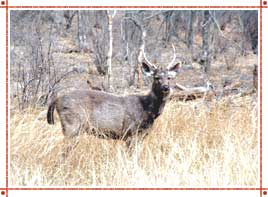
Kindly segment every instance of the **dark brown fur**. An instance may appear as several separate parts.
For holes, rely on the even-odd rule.
[[[146,129],[151,127],[155,120],[161,113],[165,105],[170,89],[169,81],[170,77],[169,72],[173,72],[173,77],[177,73],[178,65],[175,66],[168,70],[160,71],[156,69],[152,70],[147,64],[143,64],[144,72],[148,75],[152,75],[154,79],[151,91],[146,95],[138,95],[118,96],[104,92],[95,90],[74,91],[70,93],[57,98],[49,105],[47,116],[47,120],[49,124],[54,124],[53,112],[55,107],[59,115],[62,127],[63,135],[70,137],[74,137],[85,131],[96,136],[103,138],[121,139],[126,140],[130,137],[138,133],[143,133]]]

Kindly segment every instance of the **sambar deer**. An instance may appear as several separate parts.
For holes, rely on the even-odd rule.
[[[131,138],[137,134],[146,133],[144,131],[154,124],[154,121],[162,112],[170,92],[170,80],[176,76],[179,71],[180,63],[173,65],[176,58],[174,45],[172,45],[174,52],[173,59],[166,69],[159,69],[153,64],[148,61],[144,52],[144,57],[146,61],[142,63],[142,69],[144,74],[148,77],[153,77],[153,82],[151,90],[147,95],[136,95],[118,96],[108,93],[91,89],[87,90],[74,91],[54,99],[49,106],[47,114],[47,120],[49,124],[54,124],[53,112],[56,107],[61,123],[63,134],[68,137],[74,137],[85,131],[102,138],[119,139],[126,141],[129,146],[131,143]]]

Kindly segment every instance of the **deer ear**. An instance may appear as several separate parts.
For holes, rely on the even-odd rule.
[[[180,62],[176,64],[170,68],[169,67],[169,71],[179,72],[179,70],[181,66],[181,62]]]
[[[176,64],[170,68],[169,67],[168,73],[171,77],[175,77],[179,72],[180,71],[181,63],[180,62]]]
[[[142,62],[142,70],[144,74],[144,75],[149,77],[153,75],[154,74],[154,70],[147,64],[144,62]]]

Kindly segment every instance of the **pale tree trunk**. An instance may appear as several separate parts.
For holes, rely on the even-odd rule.
[[[108,23],[109,39],[109,47],[107,63],[108,65],[108,71],[107,75],[108,81],[108,86],[111,91],[112,87],[111,83],[112,71],[112,60],[113,44],[113,36],[112,31],[113,23],[113,19],[116,14],[116,10],[112,10],[114,11],[107,11],[108,17]]]
[[[210,20],[210,14],[208,10],[205,10],[204,13],[204,17],[202,27],[202,40],[203,38],[202,45],[202,54],[201,61],[203,65],[204,71],[205,73],[209,72],[210,68],[211,59],[210,58],[209,42],[209,38]]]
[[[137,67],[138,75],[138,87],[140,88],[144,86],[144,83],[142,79],[142,67],[143,55],[145,48],[145,43],[146,31],[144,30],[142,30],[142,38],[141,36],[142,43],[139,49],[138,58],[138,69]]]

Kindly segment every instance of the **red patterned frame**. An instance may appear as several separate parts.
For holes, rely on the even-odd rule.
[[[0,8],[6,9],[6,178],[6,188],[0,188],[1,192],[1,195],[8,197],[8,191],[11,190],[255,190],[259,191],[261,197],[267,195],[268,188],[263,188],[263,176],[262,172],[263,170],[262,161],[263,157],[262,152],[262,143],[263,145],[262,136],[262,35],[262,19],[262,8],[268,8],[267,1],[260,0],[260,4],[257,6],[8,6],[8,0],[5,1],[1,1],[1,5]],[[53,9],[59,8],[64,9],[79,9],[77,8],[86,9],[84,8],[93,9],[105,9],[109,8],[118,9],[129,9],[127,8],[136,9],[173,9],[171,8],[178,9],[178,8],[185,9],[219,9],[217,8],[226,9],[259,9],[260,37],[260,69],[260,91],[259,89],[260,97],[260,101],[259,105],[260,109],[260,146],[259,144],[260,152],[260,168],[259,172],[260,176],[260,181],[259,183],[260,187],[254,188],[251,187],[247,188],[129,188],[123,188],[118,187],[114,188],[93,188],[81,187],[83,188],[75,187],[70,187],[66,188],[62,187],[47,187],[37,188],[39,187],[31,188],[13,188],[15,187],[10,188],[8,180],[9,172],[8,174],[9,167],[8,163],[9,155],[9,140],[8,142],[9,136],[8,130],[9,128],[9,119],[8,121],[9,113],[9,105],[8,88],[9,80],[8,76],[9,70],[8,64],[9,64],[9,16],[9,9],[46,9],[44,8]]]

